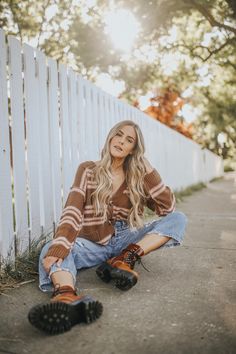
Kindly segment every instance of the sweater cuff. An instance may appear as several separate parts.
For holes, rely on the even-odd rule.
[[[55,257],[63,259],[65,258],[69,255],[70,251],[71,250],[67,249],[61,245],[55,246],[52,245],[49,249],[44,258],[48,257],[49,256]]]

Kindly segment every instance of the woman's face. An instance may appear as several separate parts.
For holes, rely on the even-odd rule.
[[[133,150],[136,144],[137,136],[136,138],[136,133],[134,127],[129,125],[124,125],[126,126],[121,127],[114,137],[111,139],[110,144],[110,152],[113,158],[121,158],[125,159]]]

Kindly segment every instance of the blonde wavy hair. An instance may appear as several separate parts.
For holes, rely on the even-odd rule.
[[[142,214],[144,202],[146,197],[143,185],[145,172],[146,172],[144,161],[145,148],[143,135],[139,127],[135,122],[128,120],[124,120],[115,125],[109,132],[101,153],[101,159],[94,168],[95,179],[98,185],[97,189],[92,194],[92,203],[94,207],[96,215],[102,215],[106,220],[107,210],[107,205],[111,196],[113,191],[111,167],[112,165],[112,157],[110,153],[110,143],[112,139],[123,126],[132,126],[136,133],[136,143],[132,151],[132,154],[126,157],[123,166],[130,200],[132,207],[128,216],[128,224],[132,227],[139,227],[143,226],[143,221],[140,215]]]

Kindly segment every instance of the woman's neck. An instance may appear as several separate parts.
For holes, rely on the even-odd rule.
[[[118,173],[123,172],[123,165],[124,159],[122,159],[116,160],[118,159],[112,161],[112,163],[111,168],[112,172],[118,174]]]

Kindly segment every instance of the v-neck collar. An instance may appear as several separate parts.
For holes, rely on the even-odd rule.
[[[115,192],[114,191],[111,196],[113,199],[115,195],[121,190],[123,186],[126,182],[126,179],[124,179],[124,180]]]
[[[122,188],[126,185],[126,179],[124,179],[124,180],[121,184],[116,191],[111,194],[111,198],[114,198],[119,191],[123,189]],[[96,163],[93,161],[92,161],[95,166],[96,166]]]

